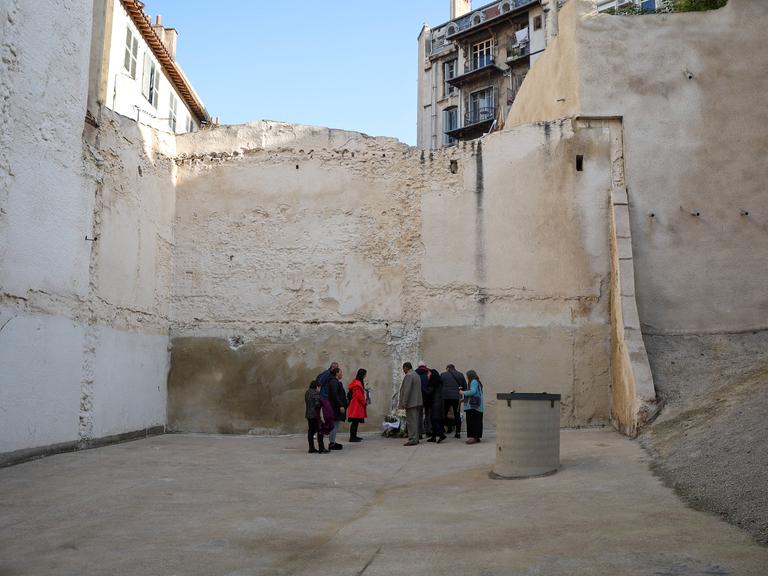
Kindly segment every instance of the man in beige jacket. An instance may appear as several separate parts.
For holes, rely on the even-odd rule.
[[[419,411],[423,404],[421,388],[421,380],[418,374],[414,372],[411,362],[405,362],[403,365],[403,371],[405,375],[403,379],[399,395],[399,408],[406,410],[406,423],[409,440],[403,445],[408,446],[413,446],[419,444]]]

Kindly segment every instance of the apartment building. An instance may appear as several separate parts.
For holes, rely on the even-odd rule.
[[[144,10],[145,4],[138,0],[94,0],[94,38],[91,56],[92,79],[90,89],[94,101],[116,112],[157,129],[179,134],[199,130],[201,126],[210,123],[211,119],[204,105],[176,60],[177,29],[164,27],[160,16],[156,17],[154,24]]]
[[[451,20],[433,28],[425,24],[418,37],[419,50],[418,81],[417,146],[423,149],[435,149],[476,138],[501,125],[529,69],[545,49],[548,42],[556,33],[557,0],[497,0],[472,10],[470,0],[450,0]]]

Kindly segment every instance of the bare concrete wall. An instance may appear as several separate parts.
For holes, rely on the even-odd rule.
[[[172,368],[169,383],[169,424],[176,429],[232,432],[266,428],[295,430],[304,426],[302,404],[307,382],[333,359],[341,361],[348,382],[359,365],[367,368],[376,394],[370,417],[377,428],[400,381],[400,363],[422,359],[442,369],[448,361],[479,371],[488,389],[488,424],[493,425],[495,392],[513,389],[563,392],[562,424],[604,423],[608,418],[609,390],[608,255],[607,216],[610,169],[608,133],[600,129],[574,131],[570,122],[523,127],[514,133],[498,134],[473,145],[429,155],[395,142],[346,132],[265,122],[226,128],[180,137],[174,263]],[[576,153],[586,158],[584,172],[575,171]]]

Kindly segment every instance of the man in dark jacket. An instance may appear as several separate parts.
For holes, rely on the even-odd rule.
[[[330,368],[330,376],[327,382],[327,386],[330,402],[333,408],[335,419],[334,426],[329,436],[329,450],[341,450],[344,446],[336,442],[336,437],[340,423],[345,420],[345,416],[346,408],[348,404],[345,390],[341,380],[343,373],[337,365]]]
[[[452,410],[454,419],[455,431],[455,437],[460,439],[461,429],[460,400],[460,390],[467,390],[467,383],[464,374],[458,371],[453,364],[448,364],[445,372],[441,374],[443,388],[444,420],[447,421],[448,410]],[[450,425],[447,432],[451,431]]]
[[[446,439],[443,423],[444,417],[443,384],[440,374],[436,369],[431,369],[429,373],[428,386],[428,390],[431,403],[430,409],[431,425],[431,431],[430,438],[426,441],[440,443]]]
[[[327,382],[330,379],[332,370],[339,367],[338,363],[334,361],[330,364],[329,368],[317,375],[316,379],[315,379],[317,383],[318,389],[321,389]]]
[[[431,418],[431,408],[432,404],[429,392],[428,384],[429,376],[429,370],[424,362],[420,362],[416,370],[416,372],[420,378],[421,384],[423,407],[420,416],[420,422],[419,437],[421,438],[425,433],[430,437],[432,433]]]

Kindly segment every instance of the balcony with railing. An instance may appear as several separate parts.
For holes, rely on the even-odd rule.
[[[448,83],[459,88],[466,82],[476,79],[477,77],[487,73],[494,74],[504,73],[504,69],[497,63],[497,52],[494,48],[494,50],[472,57],[465,62],[463,73],[447,80]]]
[[[527,57],[530,55],[530,43],[527,41],[519,43],[512,41],[507,44],[506,51],[506,63],[509,64]]]
[[[456,45],[452,42],[446,39],[445,34],[441,34],[437,35],[433,35],[426,43],[426,57],[429,59],[433,59],[444,55],[456,50]]]
[[[497,115],[497,107],[493,104],[489,106],[474,106],[464,113],[462,126],[445,132],[448,138],[459,140],[465,140],[477,138],[489,130],[493,124]]]

